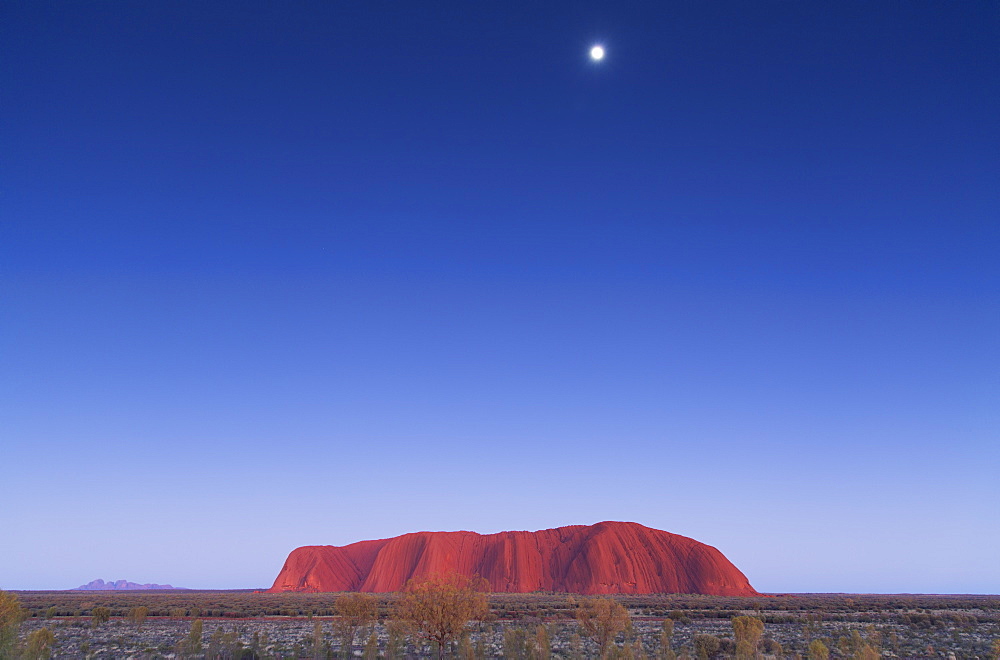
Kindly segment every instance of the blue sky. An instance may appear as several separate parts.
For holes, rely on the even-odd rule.
[[[0,121],[0,498],[0,589],[61,589],[99,577],[207,588],[268,587],[290,549],[430,530],[500,531],[628,519],[698,539],[722,549],[761,591],[999,593],[1000,528],[1000,185],[1000,15],[994,3],[337,3],[30,3],[3,6]],[[595,42],[608,49],[599,65],[586,57]]]

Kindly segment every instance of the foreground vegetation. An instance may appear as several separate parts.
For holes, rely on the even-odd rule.
[[[21,592],[0,597],[0,643],[0,657],[69,657],[318,658],[359,656],[368,659],[447,655],[468,658],[634,658],[693,659],[808,658],[812,660],[891,657],[1000,658],[1000,596],[789,595],[743,598],[679,595],[622,596],[611,598],[585,598],[556,594],[483,594],[475,584],[449,579],[412,585],[403,595],[272,593],[241,591],[111,592]]]

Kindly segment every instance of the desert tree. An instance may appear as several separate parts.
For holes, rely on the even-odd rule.
[[[811,642],[814,637],[819,635],[822,629],[822,614],[806,614],[805,622],[803,626],[803,634],[807,642]]]
[[[250,644],[248,648],[251,658],[255,660],[261,657],[261,651],[263,647],[261,633],[255,630],[252,635]],[[263,637],[266,641],[266,632]]]
[[[476,654],[471,638],[471,634],[469,630],[465,630],[462,634],[458,642],[457,656],[462,660],[475,660]]]
[[[192,622],[189,634],[178,643],[176,649],[179,656],[184,657],[188,657],[202,654],[203,623],[199,618]]]
[[[378,637],[376,632],[373,628],[370,633],[363,649],[363,660],[377,660],[379,655]]]
[[[244,649],[236,629],[225,631],[222,626],[218,626],[214,631],[209,641],[209,645],[206,654],[206,658],[222,660],[228,660],[241,657]]]
[[[359,629],[364,630],[374,625],[378,618],[378,600],[374,595],[359,593],[350,593],[338,597],[335,603],[335,610],[338,616],[334,624],[341,640],[341,651],[345,658],[352,657],[355,634]]]
[[[895,631],[891,631],[889,635],[889,642],[896,654],[899,655],[899,639],[898,635]]]
[[[539,624],[536,629],[535,640],[535,655],[538,660],[550,660],[552,653],[552,648],[550,631],[545,625]]]
[[[882,656],[879,647],[880,636],[872,627],[868,632],[869,636],[867,639],[857,630],[851,630],[851,637],[841,637],[838,641],[839,650],[844,657],[852,658],[856,660],[876,660]]]
[[[393,619],[389,619],[386,623],[387,640],[385,654],[386,660],[401,660],[405,655],[407,637],[409,632],[408,627],[405,622],[400,621]]]
[[[494,629],[491,624],[486,624],[481,620],[478,627],[478,634],[474,646],[474,656],[475,660],[486,660],[490,654],[490,647]]]
[[[508,626],[504,629],[503,638],[503,658],[513,660],[531,660],[532,654],[531,643],[529,642],[527,630],[521,627],[512,626]]]
[[[878,649],[867,643],[864,643],[855,653],[852,657],[856,660],[878,660],[881,658],[881,654]]]
[[[326,650],[325,639],[322,621],[316,620],[313,624],[312,651],[312,656],[315,660],[319,660],[326,657]]]
[[[826,645],[820,639],[815,639],[808,645],[807,656],[809,660],[828,660],[830,653]]]
[[[721,641],[718,637],[708,634],[696,634],[692,639],[695,652],[695,657],[699,660],[708,660],[715,657],[719,652],[721,648]]]
[[[665,618],[661,626],[660,637],[659,660],[676,660],[676,655],[672,648],[672,640],[674,633],[675,624],[673,619],[669,618]]]
[[[400,598],[396,601],[394,614],[395,618],[406,623],[416,636],[435,644],[437,648],[437,657],[442,657],[446,645],[460,637],[471,620],[487,617],[489,610],[486,592],[488,585],[484,579],[454,573],[449,575],[434,575],[422,578],[414,578],[407,582]]]
[[[630,628],[631,624],[631,619],[627,609],[618,601],[608,598],[589,598],[581,601],[576,609],[575,616],[585,634],[591,638],[597,643],[601,657],[606,657],[618,634]]]
[[[100,625],[109,621],[111,612],[109,608],[104,606],[96,606],[91,611],[91,622],[93,627],[97,627]]]
[[[736,651],[735,655],[737,660],[750,660],[756,657],[764,628],[763,622],[758,618],[746,616],[738,616],[731,619],[736,642]]]
[[[215,629],[209,638],[207,647],[205,651],[206,658],[210,658],[214,660],[218,660],[221,658],[223,651],[223,628],[220,626],[215,628]]]
[[[619,646],[613,646],[608,656],[611,660],[647,660],[648,656],[640,638],[626,640],[626,644]]]
[[[14,650],[17,642],[20,625],[24,617],[24,611],[16,594],[0,591],[0,659],[14,658]]]
[[[52,657],[52,653],[55,646],[55,637],[52,631],[44,627],[30,633],[27,638],[25,648],[21,655],[22,660],[47,660]]]
[[[145,606],[138,606],[130,609],[128,615],[128,620],[132,623],[136,624],[140,631],[149,613],[149,608]]]

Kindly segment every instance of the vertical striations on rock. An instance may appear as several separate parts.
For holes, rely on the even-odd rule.
[[[300,591],[327,592],[341,591],[398,592],[410,578],[455,572],[486,578],[492,591],[514,593],[546,591],[592,594],[692,593],[729,596],[758,596],[746,577],[717,549],[689,538],[629,522],[604,522],[589,526],[570,526],[533,532],[515,531],[484,535],[471,532],[418,532],[387,539],[363,541],[344,546],[306,546],[292,550],[269,592]]]

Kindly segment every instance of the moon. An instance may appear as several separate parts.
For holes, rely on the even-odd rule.
[[[605,56],[605,50],[603,46],[598,44],[593,46],[592,47],[589,52],[590,56],[593,61],[601,61]]]

